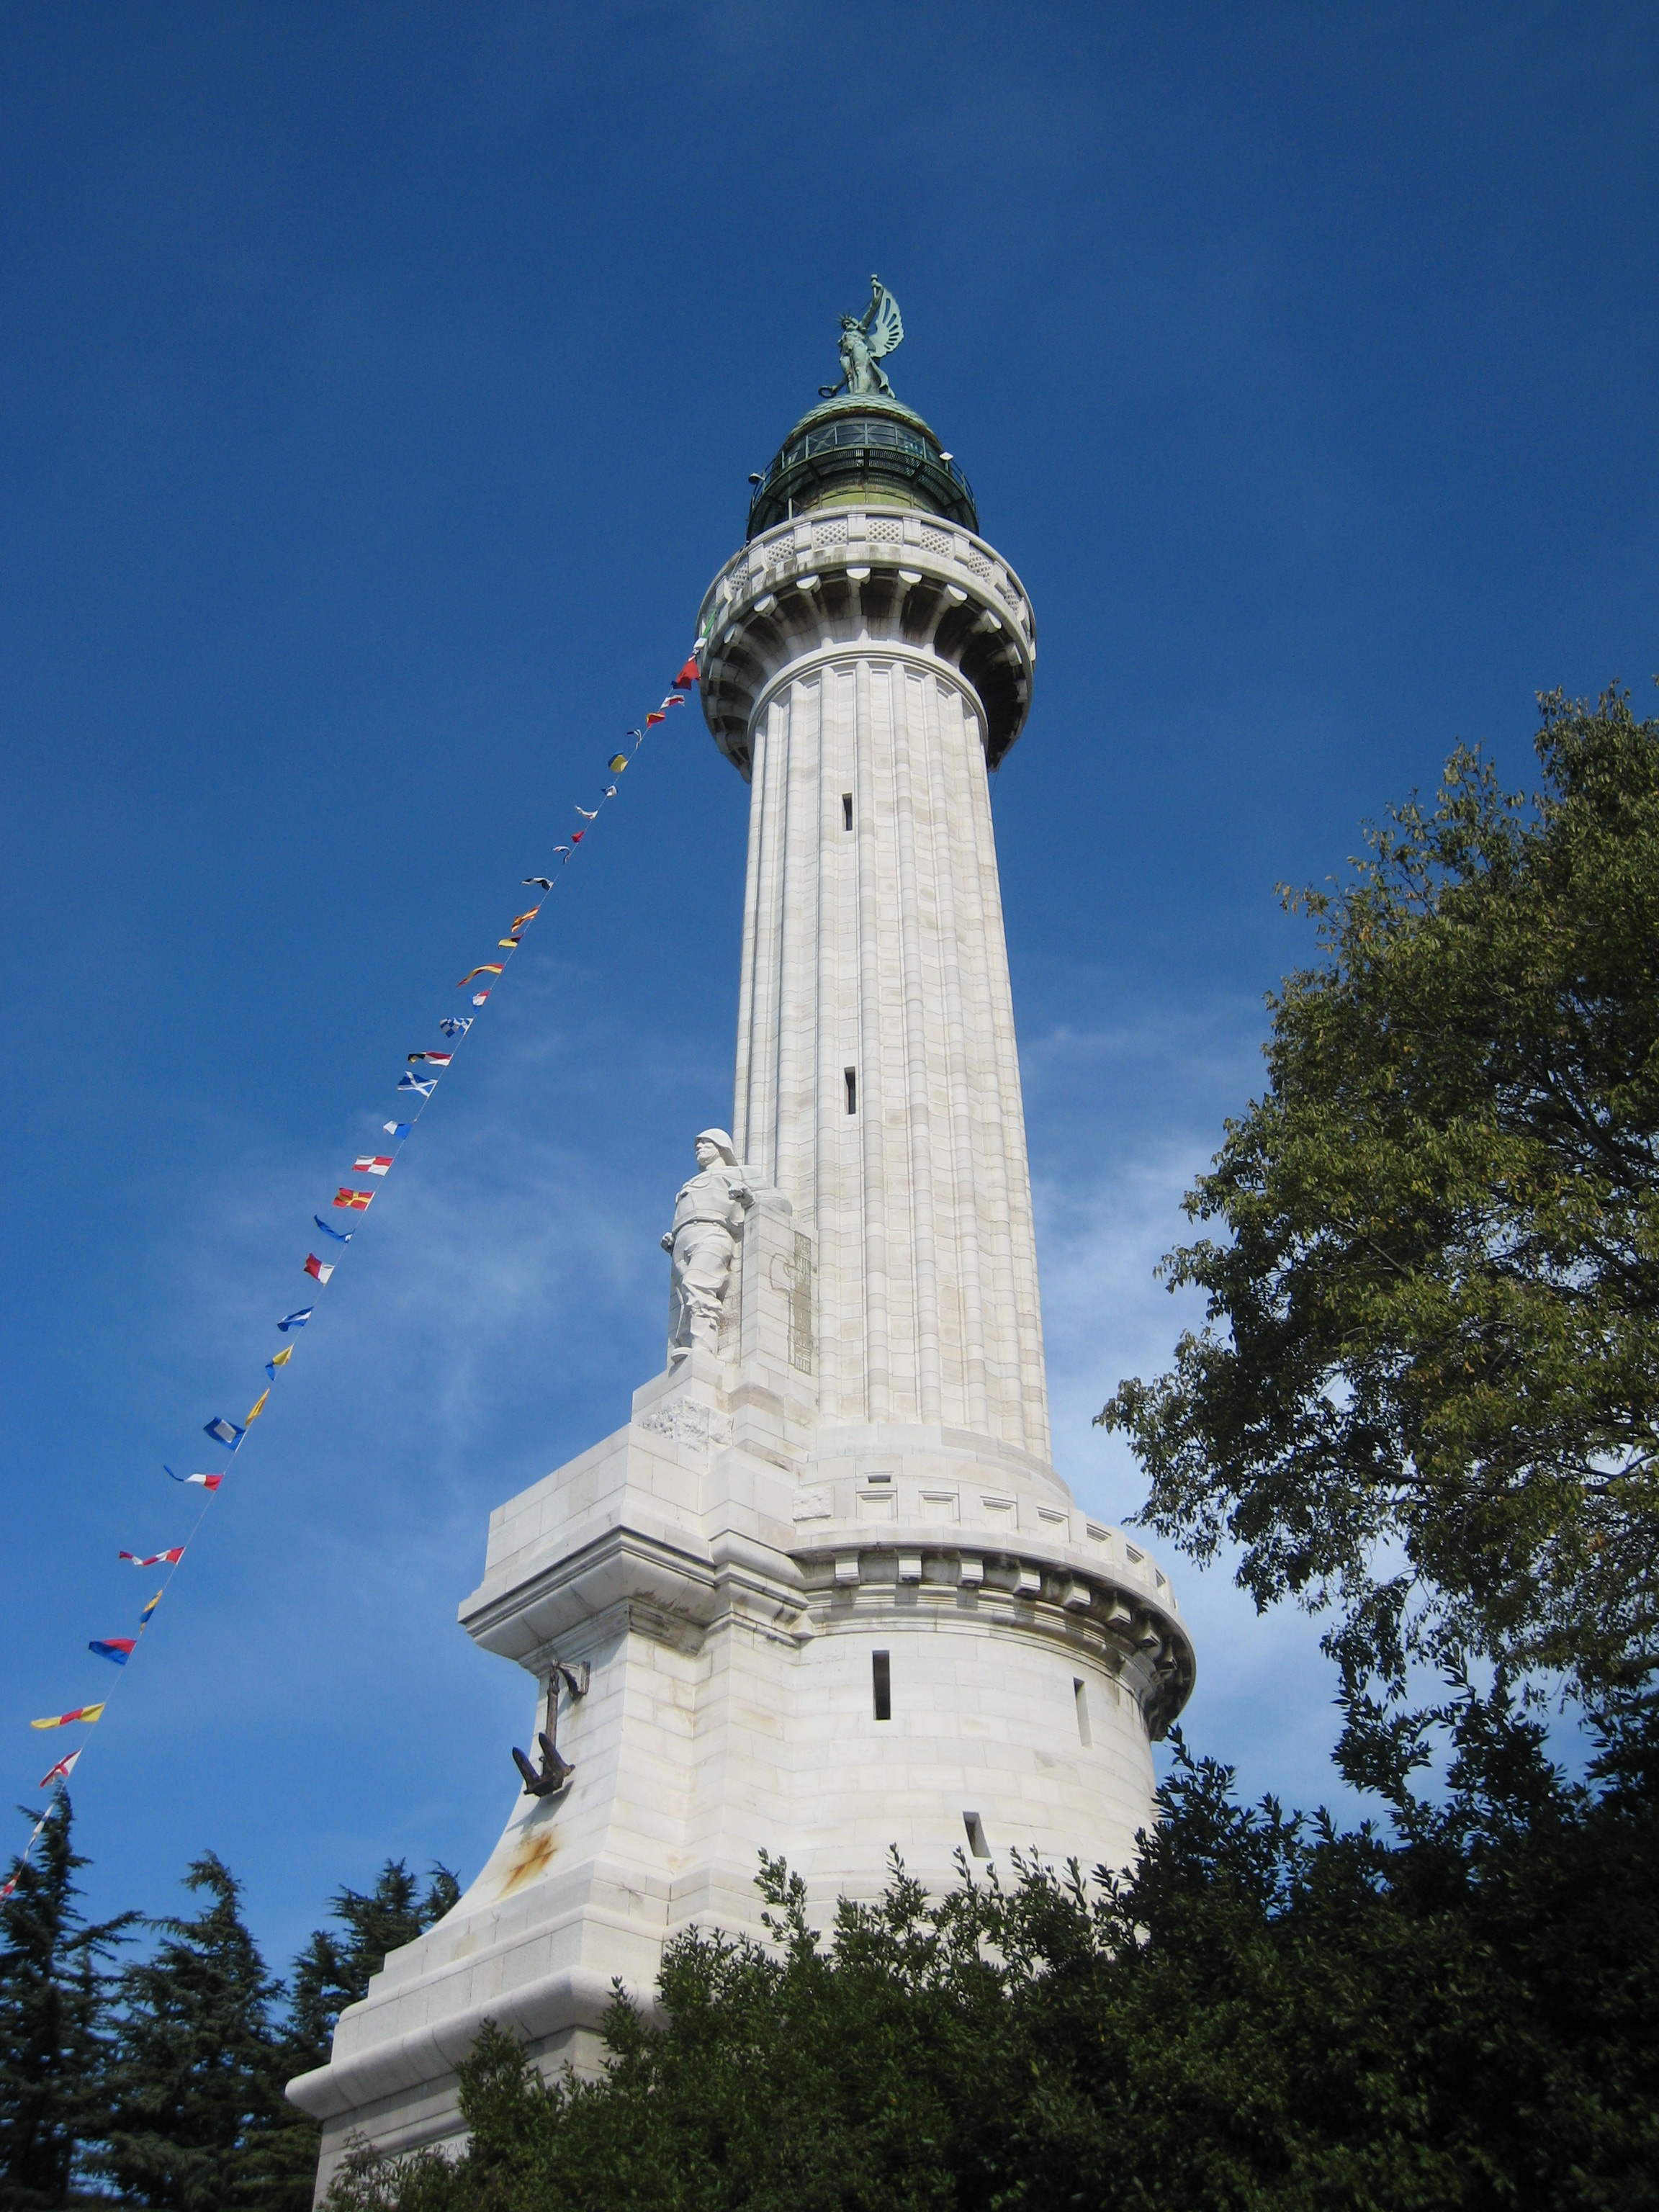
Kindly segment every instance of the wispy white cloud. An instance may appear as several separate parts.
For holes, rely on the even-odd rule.
[[[1202,1301],[1191,1292],[1172,1296],[1155,1275],[1162,1255],[1194,1233],[1180,1202],[1220,1143],[1224,1122],[1260,1087],[1262,1020],[1259,1001],[1228,1000],[1206,1008],[1147,1012],[1100,1030],[1055,1030],[1022,1044],[1022,1062],[1033,1162],[1042,1292],[1056,1465],[1086,1507],[1121,1524],[1145,1499],[1145,1482],[1124,1439],[1093,1426],[1094,1418],[1121,1379],[1167,1369],[1178,1333],[1202,1321]],[[1272,1790],[1291,1802],[1351,1804],[1328,1758],[1336,1731],[1333,1670],[1318,1650],[1319,1627],[1290,1607],[1261,1617],[1233,1582],[1226,1558],[1203,1568],[1158,1547],[1198,1648],[1199,1683],[1182,1725],[1190,1744],[1238,1765],[1241,1786],[1252,1796]]]

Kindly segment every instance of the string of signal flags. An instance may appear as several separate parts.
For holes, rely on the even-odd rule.
[[[447,1013],[437,1024],[444,1048],[410,1051],[395,1089],[404,1117],[383,1123],[387,1150],[356,1156],[349,1182],[338,1185],[329,1206],[338,1224],[318,1212],[313,1218],[323,1251],[308,1250],[302,1267],[315,1296],[327,1286],[358,1231],[355,1224],[382,1192],[422,1115],[529,931],[605,808],[618,795],[619,783],[653,727],[665,720],[700,681],[701,640],[660,704],[626,734],[632,744],[608,757],[605,782],[594,806],[574,805],[582,824],[552,849],[561,873],[526,877],[521,884],[541,893],[536,903],[514,916],[495,949],[502,957],[475,964],[453,988],[468,992],[468,1012]],[[182,1542],[147,1554],[121,1549],[116,1559],[142,1571],[161,1569],[161,1584],[139,1613],[134,1634],[93,1638],[87,1647],[90,1655],[125,1670],[130,1665],[244,1443],[294,1357],[300,1334],[318,1314],[315,1302],[295,1308],[275,1322],[275,1332],[285,1340],[264,1363],[264,1386],[240,1423],[216,1413],[202,1432],[227,1455],[215,1471],[179,1474],[165,1463],[162,1471],[184,1490],[200,1489],[203,1501]],[[11,1896],[86,1747],[84,1738],[43,1775],[36,1789],[53,1792],[9,1877],[0,1887],[0,1900]],[[30,1722],[37,1732],[91,1727],[102,1720],[112,1700],[106,1696]]]

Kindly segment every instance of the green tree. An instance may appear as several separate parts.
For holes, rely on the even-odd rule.
[[[14,1891],[0,1903],[0,2197],[8,2207],[58,2207],[69,2203],[81,2146],[100,2129],[100,2088],[105,2051],[100,2028],[106,1999],[106,1961],[136,1915],[125,1914],[105,1923],[88,1924],[78,1910],[76,1872],[88,1863],[72,1850],[70,1800],[62,1793],[40,1832],[37,1856],[28,1865],[13,1862]]]
[[[454,1874],[440,1865],[432,1869],[423,1891],[403,1861],[387,1861],[370,1893],[343,1888],[332,1900],[332,1914],[345,1933],[316,1930],[292,1969],[288,2022],[277,2054],[278,2084],[327,2063],[339,2012],[363,1997],[388,1953],[413,1941],[448,1911],[461,1893]],[[255,2126],[250,2138],[246,2179],[250,2197],[275,2212],[307,2212],[313,2198],[320,2147],[319,2127],[282,2097],[264,2124]]]
[[[1328,1643],[1357,1677],[1376,1668],[1396,1691],[1413,1650],[1444,1667],[1481,1654],[1510,1671],[1551,1668],[1593,1698],[1639,1682],[1655,1661],[1659,1552],[1659,723],[1634,720],[1626,695],[1609,690],[1595,708],[1543,698],[1539,797],[1507,798],[1478,755],[1455,754],[1436,807],[1397,809],[1342,887],[1286,900],[1316,917],[1322,962],[1289,978],[1271,1006],[1267,1083],[1185,1201],[1189,1217],[1224,1229],[1167,1256],[1167,1280],[1206,1294],[1206,1325],[1180,1338],[1170,1373],[1122,1384],[1099,1419],[1127,1432],[1151,1483],[1146,1520],[1200,1559],[1227,1540],[1239,1547],[1238,1579],[1261,1607],[1286,1595],[1337,1610]]]
[[[611,2015],[609,2071],[598,2083],[543,2082],[509,2037],[488,2029],[461,2071],[469,2148],[460,2160],[360,2160],[335,2184],[333,2212],[1050,2212],[1050,2208],[1202,2206],[1215,2212],[1486,2212],[1528,2204],[1619,2212],[1648,2205],[1659,2160],[1659,1847],[1653,1731],[1635,1724],[1612,1743],[1597,1786],[1571,1789],[1546,1764],[1538,1730],[1503,1705],[1462,1692],[1437,1717],[1452,1755],[1444,1798],[1419,1802],[1386,1735],[1376,1778],[1391,1797],[1391,1833],[1350,1833],[1237,1802],[1227,1769],[1179,1755],[1133,1881],[1088,1884],[1033,1867],[928,1901],[899,1869],[878,1905],[841,1905],[826,1944],[808,1924],[801,1886],[776,1864],[763,1874],[777,1942],[766,1947],[694,1931],[671,1945],[659,1984],[667,2023],[653,2027],[619,2002]]]
[[[155,1923],[164,1936],[152,1957],[127,1966],[118,1982],[120,2013],[106,2077],[106,2112],[97,2164],[132,2203],[190,2212],[223,2212],[257,2196],[250,2167],[252,2147],[279,2114],[282,2089],[280,2050],[270,2014],[283,1986],[269,1974],[240,1911],[240,1885],[210,1851],[192,1863],[185,1884],[208,1901],[194,1919],[171,1917]]]
[[[291,1978],[290,2021],[287,2053],[295,2073],[326,2064],[338,2015],[345,2007],[361,2000],[390,1952],[410,1943],[444,1917],[459,1899],[459,1885],[453,1873],[439,1864],[432,1868],[423,1891],[404,1861],[387,1861],[370,1893],[342,1887],[331,1902],[331,1915],[344,1928],[344,1936],[317,1930],[295,1963]]]

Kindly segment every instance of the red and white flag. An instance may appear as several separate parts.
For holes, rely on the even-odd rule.
[[[335,1269],[334,1263],[324,1263],[314,1255],[308,1255],[304,1271],[320,1285],[326,1285]]]
[[[158,1564],[175,1565],[183,1559],[185,1547],[179,1547],[167,1550],[158,1554],[144,1557],[123,1550],[118,1554],[120,1559],[141,1568],[148,1568]]]
[[[393,1156],[358,1156],[355,1160],[353,1171],[382,1177],[389,1172],[394,1164]]]
[[[77,1748],[56,1764],[40,1781],[36,1787],[44,1790],[55,1782],[67,1782],[81,1754],[81,1749]]]

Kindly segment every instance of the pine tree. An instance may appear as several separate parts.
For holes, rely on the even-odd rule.
[[[282,2081],[327,2063],[338,2014],[362,1996],[388,1953],[411,1942],[441,1918],[459,1899],[459,1887],[453,1872],[434,1866],[423,1894],[404,1862],[387,1861],[371,1893],[343,1888],[332,1900],[332,1916],[344,1925],[345,1936],[318,1929],[294,1964],[288,2029],[281,2047],[278,2073]],[[251,2140],[246,2179],[249,2199],[273,2212],[309,2212],[321,2142],[318,2125],[284,2100]]]
[[[221,2212],[259,2197],[249,2168],[252,2142],[280,2110],[283,2072],[279,2043],[269,2016],[283,1985],[270,1975],[240,1911],[240,1886],[216,1856],[209,1852],[192,1864],[185,1882],[211,1901],[194,1919],[168,1918],[155,1923],[165,1936],[152,1959],[127,1966],[118,1980],[121,2015],[107,2076],[107,2117],[98,2164],[133,2203],[188,2212]]]
[[[64,1793],[40,1832],[38,1859],[26,1866],[14,1861],[15,1890],[0,1905],[0,2200],[11,2208],[58,2207],[69,2203],[79,2148],[100,2127],[98,2098],[104,2051],[99,2029],[107,1992],[103,1964],[136,1915],[125,1914],[103,1924],[85,1924],[76,1905],[76,1871],[88,1863],[71,1849],[71,1804]]]
[[[440,1864],[433,1868],[423,1895],[404,1862],[387,1860],[371,1893],[343,1888],[332,1900],[332,1915],[348,1931],[343,1939],[329,1931],[317,1930],[293,1967],[289,2050],[295,2073],[326,2064],[339,2012],[366,1996],[370,1978],[380,1970],[387,1954],[416,1940],[452,1909],[461,1893],[455,1875]]]

